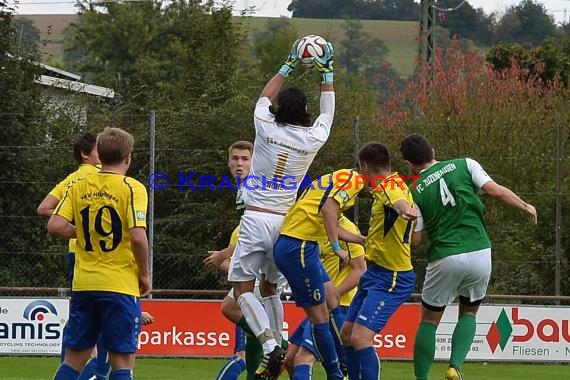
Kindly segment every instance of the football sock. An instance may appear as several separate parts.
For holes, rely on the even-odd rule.
[[[97,351],[96,366],[96,370],[95,374],[98,380],[105,380],[108,373],[110,369],[110,363],[108,357],[108,353],[103,343],[102,335],[99,336],[97,343]]]
[[[348,369],[349,379],[357,379],[359,378],[360,368],[358,357],[352,346],[345,346],[345,352],[347,357],[347,361]]]
[[[77,380],[79,375],[79,372],[78,372],[74,369],[65,363],[61,363],[55,375],[54,376],[53,380]]]
[[[308,380],[312,379],[312,368],[310,365],[306,364],[302,364],[294,367],[294,371],[293,373],[292,380]]]
[[[322,359],[322,364],[326,372],[329,379],[337,379],[335,378],[343,379],[343,376],[340,370],[338,358],[336,353],[333,339],[330,332],[329,323],[319,323],[315,324],[311,323],[311,332],[315,348]]]
[[[475,336],[476,328],[476,317],[470,314],[463,314],[458,320],[453,332],[451,346],[450,364],[455,366],[456,369],[460,370],[465,360],[467,355],[471,348],[472,343]]]
[[[345,319],[339,307],[336,307],[330,311],[330,322],[329,320],[330,329],[339,361],[341,363],[347,364],[347,360],[345,350],[342,344],[340,337],[340,330],[345,320]]]
[[[245,350],[246,354],[246,358],[247,380],[253,380],[254,375],[261,362],[261,358],[263,354],[262,346],[258,339],[252,335],[248,335],[246,338],[246,348]]]
[[[356,377],[357,379],[366,380],[378,380],[379,376],[380,367],[378,357],[376,351],[374,347],[370,346],[358,351],[355,351],[355,355],[358,361],[359,365],[359,371],[360,377]]]
[[[220,370],[217,375],[215,379],[218,380],[237,380],[240,375],[246,368],[244,361],[238,356],[234,356],[229,360],[228,360]]]
[[[259,337],[267,331],[271,329],[269,319],[262,304],[252,292],[247,292],[240,295],[237,301],[249,326],[253,332],[254,336]],[[264,353],[266,354],[272,351],[276,343],[267,350],[264,344]]]
[[[92,357],[86,364],[80,374],[78,378],[78,380],[92,380],[96,373],[97,362],[96,358]]]
[[[255,335],[247,323],[247,322],[244,316],[243,315],[239,321],[238,321],[237,325],[243,329],[246,333],[253,335]]]
[[[270,323],[270,327],[274,334],[277,341],[279,345],[282,339],[281,334],[283,329],[284,313],[283,305],[278,295],[273,295],[268,297],[263,298],[263,305],[267,314]]]
[[[109,380],[132,380],[133,378],[133,373],[131,369],[118,369],[120,370],[115,370],[111,371],[109,378]]]
[[[428,322],[421,322],[416,334],[414,349],[414,368],[416,380],[427,380],[429,372],[435,356],[435,346],[436,326]]]

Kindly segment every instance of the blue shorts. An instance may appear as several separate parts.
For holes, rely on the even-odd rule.
[[[415,287],[416,276],[414,270],[397,272],[372,264],[360,279],[357,292],[348,310],[346,317],[347,322],[357,323],[375,332],[381,331],[395,311],[405,302],[409,299]]]
[[[102,335],[104,347],[110,352],[125,353],[136,353],[138,336],[141,326],[141,310],[140,299],[131,295],[104,291],[73,291],[71,297],[70,311],[66,339],[67,347],[78,350],[94,347],[99,336]]]
[[[313,354],[313,355],[319,362],[321,359],[314,347],[313,338],[312,333],[311,335],[310,320],[306,317],[299,325],[295,330],[288,340],[290,343],[306,349]],[[347,306],[339,306],[342,315],[346,316],[348,308]]]
[[[235,327],[235,339],[234,354],[239,352],[243,352],[245,351],[246,343],[246,333],[242,328],[237,325]]]
[[[326,301],[324,283],[331,281],[330,277],[326,272],[320,260],[318,243],[313,241],[305,241],[284,235],[280,235],[275,244],[273,252],[276,266],[280,270],[287,280],[297,306],[304,307],[320,305]]]

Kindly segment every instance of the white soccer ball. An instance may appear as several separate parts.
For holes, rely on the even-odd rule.
[[[306,67],[309,68],[313,67],[312,59],[322,57],[324,54],[324,46],[326,45],[327,41],[323,38],[317,35],[308,35],[302,38],[301,38],[297,48],[301,63]]]

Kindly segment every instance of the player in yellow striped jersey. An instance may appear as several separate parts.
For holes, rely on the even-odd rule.
[[[55,186],[43,200],[37,208],[37,212],[41,217],[49,218],[52,214],[58,204],[64,196],[68,186],[76,179],[93,173],[97,173],[100,169],[100,162],[96,147],[96,143],[97,135],[87,132],[75,136],[73,146],[73,152],[75,160],[79,163],[78,169],[69,175]],[[69,239],[69,254],[75,253],[75,239]],[[72,273],[74,258],[70,258],[70,265],[69,272]]]
[[[373,343],[373,338],[385,325],[397,308],[409,298],[415,286],[415,274],[412,267],[410,253],[410,236],[412,229],[412,221],[419,215],[414,208],[411,194],[399,175],[391,171],[389,150],[381,143],[368,143],[359,150],[358,159],[361,173],[372,180],[371,186],[374,202],[372,206],[369,230],[365,248],[368,261],[368,269],[359,282],[357,293],[349,308],[341,333],[349,363],[349,378],[368,380],[379,378],[379,362]]]
[[[79,164],[78,169],[70,174],[63,180],[56,185],[46,196],[37,208],[37,213],[44,218],[49,218],[52,214],[58,204],[65,194],[68,186],[76,179],[88,175],[99,172],[100,168],[100,162],[96,147],[96,134],[89,132],[85,132],[75,136],[73,140],[73,154],[75,159]],[[97,347],[93,352],[93,359],[89,361],[81,373],[80,380],[85,379],[90,379],[94,374],[98,380],[104,379],[110,367],[107,357],[107,351],[103,346],[102,341],[98,340]],[[76,239],[69,239],[68,257],[68,279],[72,282],[75,260],[75,245]],[[63,362],[66,348],[66,338],[68,331],[66,324],[63,331],[62,346],[60,357]]]
[[[340,343],[340,332],[346,312],[356,292],[356,287],[361,276],[366,270],[365,254],[364,247],[359,244],[340,242],[342,248],[349,253],[350,259],[348,265],[343,265],[332,249],[327,238],[323,237],[319,244],[321,262],[325,270],[332,280],[325,284],[327,306],[330,310],[331,332],[333,336],[343,375],[346,371],[346,360],[344,349]],[[286,355],[285,365],[288,372],[292,376],[295,365],[307,365],[312,366],[319,356],[314,347],[313,339],[311,335],[310,322],[307,317],[297,328],[289,338],[289,348]],[[348,231],[359,235],[360,233],[356,225],[342,214],[339,220],[339,225]]]
[[[53,235],[71,238],[77,237],[76,247],[76,260],[72,292],[65,359],[54,376],[54,380],[77,379],[100,334],[108,351],[112,369],[110,378],[116,380],[131,380],[141,320],[140,297],[148,295],[151,289],[148,260],[148,244],[146,233],[147,192],[144,186],[139,182],[125,175],[130,165],[134,141],[133,137],[125,131],[115,128],[107,128],[97,137],[97,151],[103,166],[100,172],[75,180],[68,188],[64,197],[56,208],[48,223],[48,232]],[[73,221],[77,224],[77,228],[69,223]]]
[[[296,305],[304,309],[310,321],[310,328],[314,338],[314,345],[320,357],[329,379],[342,379],[343,375],[340,368],[333,337],[329,327],[329,313],[325,300],[326,294],[324,284],[330,280],[320,261],[318,241],[326,236],[330,242],[330,246],[344,266],[348,263],[349,253],[340,247],[339,240],[363,244],[365,239],[358,234],[352,233],[339,226],[338,219],[341,211],[352,205],[355,198],[364,186],[359,173],[355,170],[342,169],[321,177],[310,184],[286,215],[280,235],[274,247],[274,261],[289,283]],[[309,379],[311,370],[309,364],[295,365],[294,372],[294,379]]]

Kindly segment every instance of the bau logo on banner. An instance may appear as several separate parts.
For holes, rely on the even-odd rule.
[[[502,309],[497,318],[491,325],[486,335],[486,339],[493,354],[499,346],[502,352],[510,340],[514,343],[524,343],[533,340],[544,343],[558,343],[563,342],[570,343],[570,322],[568,319],[556,320],[549,318],[539,318],[528,316],[523,314],[525,309],[517,307],[511,307],[509,316],[505,308]]]
[[[53,317],[58,317],[58,312],[56,307],[50,302],[46,300],[36,300],[28,304],[24,309],[22,315],[22,319],[18,321],[0,322],[0,339],[17,339],[21,340],[38,339],[58,340],[61,336],[61,321]],[[6,310],[6,315],[9,309],[3,309],[2,311]]]

